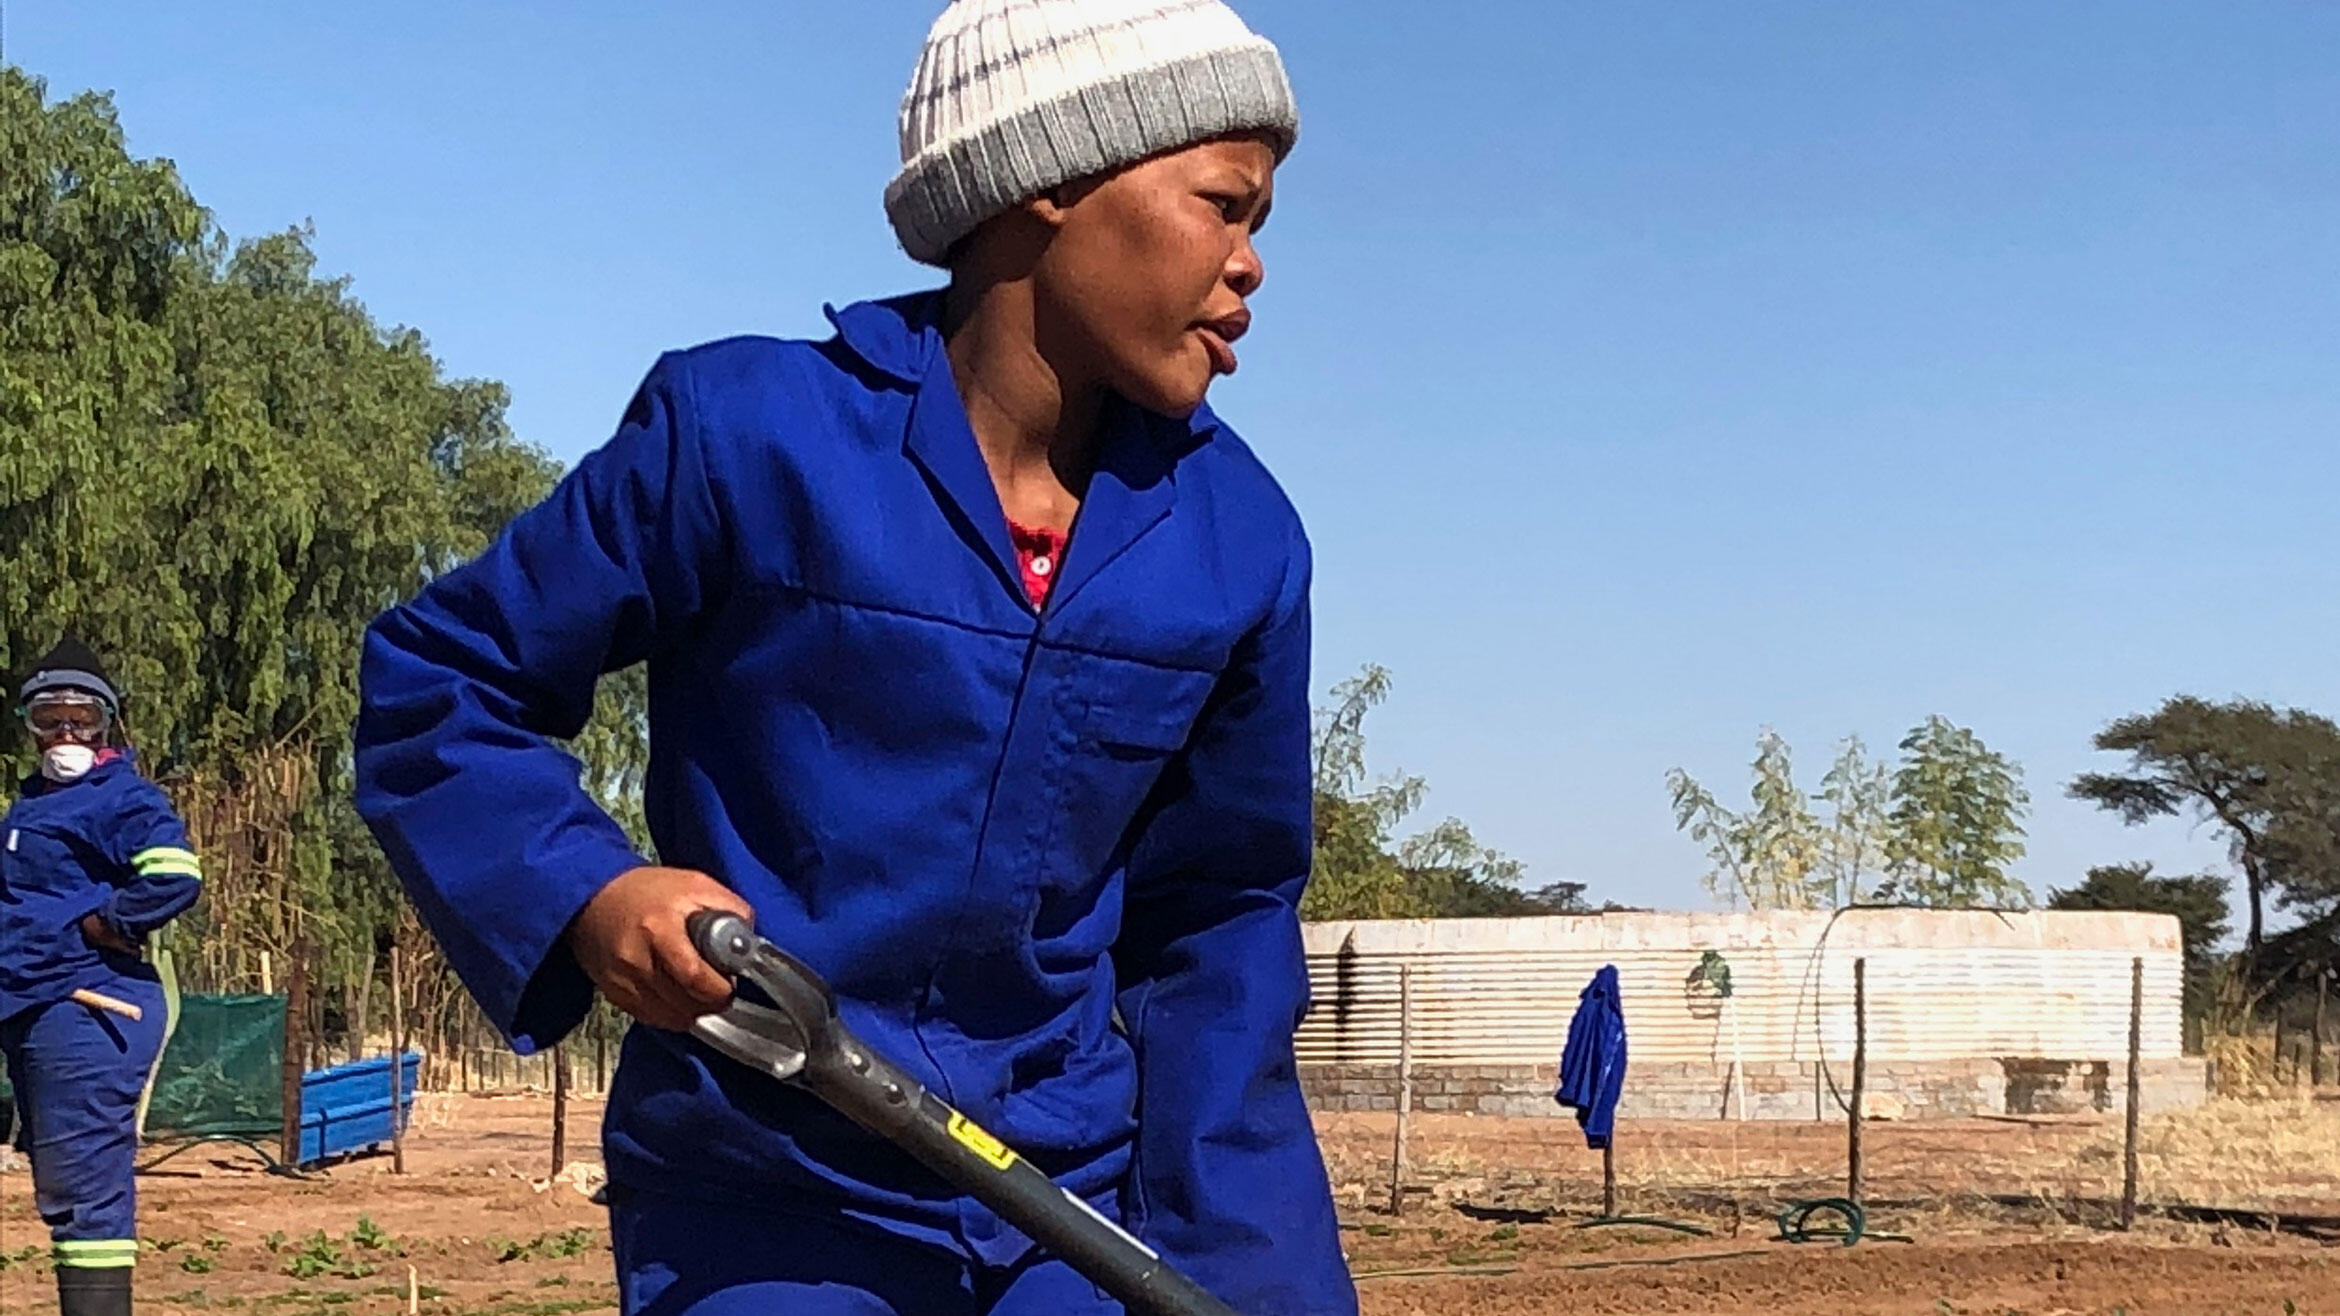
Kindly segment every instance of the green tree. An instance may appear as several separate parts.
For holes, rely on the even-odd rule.
[[[1861,903],[1864,877],[1881,876],[1891,841],[1891,780],[1887,768],[1868,759],[1865,745],[1858,736],[1848,736],[1840,743],[1838,756],[1822,783],[1820,799],[1831,807],[1828,828],[1823,840],[1826,866],[1834,905],[1841,907]]]
[[[1363,724],[1369,712],[1387,698],[1392,682],[1386,669],[1371,665],[1333,688],[1333,705],[1317,710],[1313,738],[1315,859],[1311,881],[1302,903],[1302,916],[1316,920],[1422,917],[1458,917],[1557,912],[1529,906],[1517,888],[1523,866],[1480,844],[1464,823],[1452,817],[1402,841],[1395,836],[1399,826],[1419,808],[1428,788],[1419,776],[1399,776],[1376,781],[1368,774]]]
[[[2265,907],[2271,896],[2280,906],[2300,906],[2311,921],[2340,906],[2340,726],[2317,714],[2245,700],[2219,703],[2178,695],[2153,712],[2120,718],[2094,737],[2097,750],[2130,755],[2126,771],[2082,774],[2069,787],[2070,794],[2117,813],[2132,826],[2163,817],[2188,816],[2214,823],[2226,833],[2233,860],[2242,871],[2247,908],[2243,955],[2246,976],[2260,955],[2265,938]]]
[[[1750,809],[1733,812],[1681,768],[1668,773],[1667,782],[1677,827],[1706,849],[1710,865],[1703,879],[1710,893],[1733,907],[1761,909],[1823,909],[1858,903],[1864,897],[1864,880],[1884,879],[1872,891],[1886,901],[1945,906],[2029,902],[2028,890],[2005,871],[2023,853],[2021,817],[2028,804],[2017,768],[1970,733],[1935,716],[1904,738],[1897,772],[1871,761],[1857,735],[1845,738],[1817,796],[1808,795],[1795,783],[1791,751],[1782,737],[1767,728],[1760,736],[1751,772]],[[1812,809],[1815,802],[1828,806],[1825,823]]]
[[[90,94],[51,104],[41,81],[0,67],[0,670],[19,671],[70,629],[108,654],[126,691],[125,723],[146,762],[178,799],[207,857],[207,899],[181,928],[198,943],[190,988],[251,983],[258,951],[284,952],[302,934],[322,945],[326,978],[363,979],[402,906],[395,883],[347,800],[359,639],[372,617],[478,550],[558,476],[557,464],[510,433],[501,384],[447,377],[416,330],[377,324],[339,278],[320,277],[305,230],[233,243],[189,193],[169,161],[133,159],[110,101]],[[621,682],[586,745],[595,784],[619,811],[638,792],[641,751]],[[31,749],[21,736],[0,740],[0,769],[25,771]]]
[[[2219,958],[2216,948],[2229,932],[2228,879],[2210,873],[2172,877],[2154,876],[2150,862],[2092,867],[2079,887],[2051,890],[2048,907],[2061,910],[2115,910],[2173,915],[2180,924],[2185,971],[2185,1005],[2188,1019],[2200,1019],[2209,1004],[2212,972]]]
[[[645,855],[653,854],[643,795],[649,755],[648,696],[647,668],[639,664],[606,677],[600,682],[594,715],[573,747],[583,766],[582,783],[600,806],[624,828],[632,842]]]
[[[1725,809],[1711,792],[1678,767],[1667,778],[1677,826],[1706,848],[1711,864],[1703,880],[1710,893],[1731,905],[1760,909],[1815,909],[1831,905],[1835,880],[1829,838],[1809,807],[1809,797],[1795,784],[1790,749],[1778,733],[1766,728],[1759,738],[1757,754],[1751,765],[1751,809],[1742,813]]]
[[[1367,770],[1363,724],[1370,711],[1386,699],[1392,679],[1385,669],[1372,665],[1333,688],[1333,705],[1317,711],[1313,733],[1315,855],[1311,882],[1303,900],[1303,915],[1314,919],[1419,917],[1424,912],[1408,886],[1389,839],[1397,825],[1417,808],[1427,786],[1418,776],[1372,782]]]
[[[1893,781],[1887,861],[1891,876],[1885,896],[1891,900],[1934,907],[2021,906],[2030,904],[2030,890],[2006,869],[2025,853],[2023,819],[2030,803],[2017,765],[1988,747],[1971,731],[1934,714],[1900,741],[1902,757]]]

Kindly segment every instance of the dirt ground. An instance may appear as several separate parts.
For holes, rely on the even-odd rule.
[[[2340,1313],[2340,1245],[2257,1220],[2172,1219],[2155,1212],[2124,1236],[2091,1218],[2108,1132],[2098,1121],[2028,1124],[1974,1121],[1868,1127],[1872,1227],[1914,1241],[1778,1242],[1773,1215],[1785,1200],[1841,1192],[1843,1128],[1812,1125],[1624,1125],[1619,1132],[1620,1208],[1706,1230],[1693,1236],[1645,1226],[1584,1227],[1599,1201],[1599,1162],[1569,1122],[1418,1116],[1410,1126],[1408,1210],[1394,1219],[1386,1210],[1392,1127],[1387,1116],[1328,1119],[1322,1132],[1342,1201],[1344,1236],[1368,1316],[1577,1313],[1921,1313]],[[389,1315],[407,1310],[410,1278],[417,1311],[485,1316],[615,1312],[603,1214],[586,1196],[598,1180],[595,1103],[572,1102],[570,1171],[551,1179],[549,1101],[542,1096],[425,1095],[401,1177],[386,1154],[350,1161],[308,1181],[273,1177],[237,1148],[197,1148],[142,1177],[142,1312]],[[21,1171],[0,1176],[0,1314],[53,1311],[45,1234],[30,1211],[30,1179]],[[2166,1202],[2212,1190],[2265,1194],[2340,1216],[2340,1175],[2331,1149],[2161,1194]],[[2183,1136],[2213,1139],[2236,1161],[2273,1159],[2222,1119]],[[2321,1106],[2267,1117],[2270,1136],[2323,1139]],[[2163,1128],[2160,1156],[2175,1166],[2185,1139]]]

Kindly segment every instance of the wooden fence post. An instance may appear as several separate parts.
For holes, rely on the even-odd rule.
[[[569,1069],[565,1042],[554,1046],[551,1051],[553,1106],[552,1147],[552,1174],[555,1178],[565,1169],[567,1144],[566,1125],[569,1078]]]
[[[1848,1112],[1848,1180],[1847,1199],[1857,1205],[1862,1196],[1862,1116],[1866,1078],[1866,959],[1860,958],[1854,964],[1855,992],[1855,1041],[1850,1108]]]
[[[2318,975],[2317,984],[2318,990],[2311,1045],[2311,1088],[2321,1086],[2324,1080],[2324,1046],[2326,1034],[2326,1003],[2328,987],[2331,974],[2329,970]]]
[[[2143,1004],[2144,961],[2140,956],[2132,961],[2132,989],[2124,1144],[2124,1175],[2121,1211],[2121,1227],[2125,1232],[2133,1227],[2137,1192],[2137,1147],[2141,1099],[2141,1039]]]
[[[402,958],[400,949],[393,944],[390,954],[389,977],[391,1028],[391,1053],[390,1076],[393,1173],[402,1175],[406,1173],[404,1149],[404,1086],[403,1059],[406,1051],[402,999]]]
[[[1398,1076],[1399,1080],[1390,1190],[1390,1208],[1393,1216],[1402,1215],[1407,1154],[1408,1125],[1412,1098],[1412,1081],[1410,1045],[1411,996],[1410,985],[1410,965],[1400,964],[1400,1014]]]
[[[280,1076],[282,1111],[279,1156],[282,1164],[289,1167],[300,1165],[302,1145],[302,1092],[307,1047],[308,999],[308,978],[306,956],[302,948],[296,948],[288,973],[284,1044]]]

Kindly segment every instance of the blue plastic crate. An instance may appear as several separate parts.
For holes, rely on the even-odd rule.
[[[304,1165],[376,1149],[389,1144],[393,1137],[390,1056],[372,1057],[304,1074],[302,1085],[300,1164]],[[397,1129],[410,1128],[415,1088],[420,1076],[421,1054],[409,1050],[403,1057]]]

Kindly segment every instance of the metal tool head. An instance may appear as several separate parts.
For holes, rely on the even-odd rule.
[[[830,1045],[836,1019],[835,996],[816,972],[756,935],[745,919],[725,912],[704,909],[690,917],[687,928],[700,955],[726,976],[751,984],[774,1003],[770,1006],[736,997],[725,1009],[699,1018],[693,1025],[692,1034],[729,1057],[785,1082],[801,1074],[814,1050]]]
[[[809,1057],[800,1032],[786,1014],[750,1003],[736,1000],[722,1011],[700,1017],[691,1025],[693,1035],[733,1059],[785,1082],[801,1073]]]

